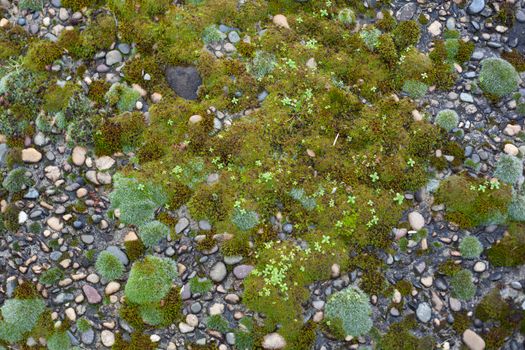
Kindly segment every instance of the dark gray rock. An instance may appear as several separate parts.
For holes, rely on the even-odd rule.
[[[191,66],[187,67],[175,66],[176,67],[171,66],[166,69],[166,78],[169,85],[175,92],[179,96],[185,99],[190,100],[196,100],[198,97],[197,93],[199,86],[203,83],[199,73],[196,68]]]

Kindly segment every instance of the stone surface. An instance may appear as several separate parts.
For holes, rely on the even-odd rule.
[[[22,151],[22,160],[27,163],[37,163],[42,159],[42,155],[39,151],[34,148],[28,148],[23,150]]]
[[[278,14],[274,16],[272,20],[273,22],[276,26],[288,29],[290,29],[287,19],[284,15],[280,14]]]
[[[463,341],[467,347],[471,350],[484,350],[485,348],[485,341],[478,334],[473,331],[469,329],[465,330],[462,337]]]
[[[419,230],[423,228],[425,226],[425,222],[424,217],[418,212],[414,211],[410,213],[409,212],[408,218],[410,226],[415,230]]]
[[[262,346],[264,349],[273,350],[283,349],[286,345],[286,341],[285,341],[284,337],[277,333],[272,333],[265,335],[263,339]]]
[[[190,66],[186,67],[178,66],[169,66],[166,70],[166,78],[169,85],[175,92],[179,96],[185,99],[190,100],[196,100],[198,97],[197,93],[199,86],[203,83],[199,73],[195,67]]]

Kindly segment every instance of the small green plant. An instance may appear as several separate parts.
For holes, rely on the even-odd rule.
[[[509,206],[508,215],[509,213],[509,218],[514,221],[525,221],[525,194],[521,192],[517,191],[513,191],[512,200]]]
[[[374,27],[371,27],[360,32],[360,37],[361,39],[369,50],[373,51],[378,47],[379,43],[379,38],[381,34],[380,30]]]
[[[222,315],[218,314],[217,315],[213,315],[208,317],[206,321],[207,328],[218,331],[222,333],[228,332],[230,328],[228,322]]]
[[[304,208],[308,210],[312,210],[316,208],[316,200],[312,196],[308,196],[304,190],[305,189],[299,188],[292,188],[289,193],[292,198],[300,203]]]
[[[519,180],[523,173],[523,161],[512,155],[503,154],[498,160],[496,164],[496,168],[494,172],[494,176],[500,180],[505,183],[512,184],[516,183]]]
[[[60,331],[56,330],[47,340],[47,342],[48,350],[67,350],[71,349],[71,341],[66,331]]]
[[[63,272],[60,268],[56,267],[52,267],[41,274],[40,279],[39,278],[40,283],[47,285],[53,285],[63,278],[64,277],[64,273]]]
[[[419,99],[425,96],[427,92],[428,88],[428,86],[424,83],[419,81],[413,80],[407,80],[403,85],[403,90],[406,94],[412,98],[417,99]]]
[[[355,23],[356,17],[356,16],[353,10],[349,8],[343,8],[338,12],[337,19],[339,21],[345,25],[350,25]]]
[[[147,247],[151,247],[157,244],[160,240],[169,236],[170,231],[169,227],[159,221],[155,220],[142,225],[139,228],[139,234],[142,241]]]
[[[341,327],[344,335],[359,336],[363,335],[369,332],[373,325],[371,317],[372,311],[368,295],[359,289],[354,287],[348,287],[335,293],[328,299],[325,310],[325,315],[331,327]]]
[[[25,335],[31,331],[37,324],[40,317],[45,310],[45,302],[41,299],[38,298],[22,299],[15,298],[6,300],[1,308],[2,320],[0,323],[0,339],[12,344],[21,341]]]
[[[232,221],[234,225],[238,228],[243,231],[247,231],[255,227],[259,222],[258,216],[256,212],[247,210],[240,208],[235,208],[232,217]]]
[[[479,86],[487,94],[500,98],[505,96],[516,90],[518,88],[519,76],[515,68],[507,61],[499,58],[486,58],[481,63],[482,66],[479,77]]]
[[[167,197],[164,191],[158,186],[151,183],[142,183],[135,179],[117,174],[114,178],[114,190],[110,193],[111,209],[119,209],[120,213],[120,219],[123,223],[137,226],[154,219],[154,214],[156,209],[163,206],[167,201]]]
[[[5,189],[11,193],[16,193],[21,191],[27,187],[33,185],[33,180],[26,174],[28,169],[24,168],[15,168],[9,172],[7,176],[3,180],[2,184]]]
[[[38,11],[42,10],[43,6],[43,0],[20,0],[19,5],[18,5],[20,9],[27,9],[33,11]]]
[[[448,132],[452,131],[455,127],[456,128],[459,122],[459,117],[456,111],[448,109],[444,109],[446,110],[441,110],[437,115],[435,119],[435,123],[442,128]]]
[[[450,283],[453,296],[461,300],[469,300],[473,298],[476,292],[476,287],[472,281],[473,275],[469,270],[464,269],[455,273],[452,277]]]
[[[275,56],[273,54],[262,51],[256,51],[253,60],[247,65],[247,69],[256,79],[260,80],[273,71],[277,64]]]
[[[92,327],[91,324],[86,318],[82,317],[83,318],[79,318],[76,323],[77,328],[80,332],[84,333],[88,331],[93,328]]]
[[[202,37],[203,42],[207,45],[214,43],[217,43],[224,39],[224,34],[220,31],[216,25],[213,24],[208,26],[203,30]]]
[[[478,258],[483,251],[483,246],[477,237],[473,236],[466,236],[461,242],[459,246],[460,251],[462,256],[467,259],[471,259]]]
[[[125,287],[125,294],[127,299],[131,302],[141,305],[158,302],[166,296],[172,287],[172,281],[177,275],[177,269],[175,263],[171,260],[165,258],[161,258],[153,256],[147,256],[142,260],[136,261],[133,265],[130,272],[128,280]]]
[[[119,278],[123,275],[125,268],[121,261],[114,255],[108,251],[101,251],[98,256],[95,265],[97,272],[104,278],[108,280],[114,280]]]
[[[140,97],[140,93],[134,89],[130,87],[125,84],[119,83],[115,83],[109,89],[105,96],[106,101],[111,105],[116,106],[120,112],[133,111],[136,103]]]
[[[205,278],[200,278],[196,276],[189,280],[190,289],[192,293],[196,293],[203,294],[208,292],[213,288],[213,284],[209,279]]]

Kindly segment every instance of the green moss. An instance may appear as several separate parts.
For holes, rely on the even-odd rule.
[[[104,97],[111,85],[111,84],[107,82],[104,80],[95,80],[90,84],[88,94],[88,98],[94,102],[98,105],[101,105],[106,102]]]
[[[5,227],[8,231],[14,232],[16,233],[20,226],[18,222],[18,218],[20,211],[20,209],[13,204],[8,204],[5,210],[2,214],[2,220]]]
[[[487,255],[491,264],[498,266],[517,266],[522,264],[525,258],[525,226],[522,224],[513,223],[510,226],[507,234],[497,243],[487,250]]]
[[[47,67],[51,65],[56,60],[60,58],[62,54],[60,47],[55,43],[50,41],[42,40],[31,42],[26,55],[24,59],[24,64],[29,68],[33,70],[43,70]]]
[[[479,179],[468,178],[464,175],[457,175],[448,178],[442,182],[436,196],[437,202],[444,203],[446,207],[446,212],[447,218],[463,227],[472,227],[493,222],[501,222],[501,218],[505,217],[511,197],[510,190],[507,186]]]
[[[452,325],[453,328],[456,332],[459,335],[463,334],[464,331],[470,327],[471,321],[466,311],[461,311],[459,312],[453,313],[454,318],[454,322]]]
[[[420,350],[433,348],[435,340],[431,337],[428,336],[424,337],[417,337],[411,333],[411,329],[416,328],[417,323],[412,315],[399,322],[392,323],[388,332],[381,337],[379,341],[379,345],[381,349],[386,350],[411,349]]]
[[[452,277],[450,281],[451,288],[453,296],[461,300],[469,300],[473,298],[475,294],[477,289],[475,285],[474,285],[472,281],[473,275],[469,270],[464,269],[455,273]]]
[[[196,277],[191,278],[189,282],[190,288],[192,293],[196,293],[203,294],[209,292],[213,287],[213,283],[209,280],[205,278],[203,279],[196,276]]]
[[[124,242],[125,250],[126,250],[126,254],[131,261],[134,261],[142,257],[145,251],[145,247],[143,243],[139,240],[138,239],[136,240],[129,240]]]
[[[449,259],[442,263],[438,266],[438,272],[443,275],[450,276],[452,276],[461,270],[461,265],[458,264],[454,262],[454,260]]]
[[[171,288],[173,279],[177,274],[177,269],[173,262],[168,259],[163,259],[153,256],[146,256],[143,260],[137,261],[132,266],[125,289],[126,298],[132,303],[143,304],[158,302],[167,295]]]
[[[209,329],[218,331],[222,333],[226,333],[230,330],[229,323],[222,315],[218,314],[217,315],[213,315],[208,317],[206,320],[206,324]]]
[[[496,98],[500,98],[511,93],[517,89],[519,80],[519,76],[515,68],[508,62],[499,58],[486,58],[481,63],[481,70],[479,76],[479,86],[484,92],[490,96],[495,96]]]
[[[403,50],[410,46],[413,46],[417,44],[420,38],[420,25],[415,21],[412,20],[400,22],[396,28],[392,31],[392,35],[394,39],[395,44],[399,51]]]
[[[41,274],[40,279],[39,278],[40,283],[47,285],[53,285],[63,278],[64,277],[64,273],[61,269],[57,267],[53,267],[45,271]]]
[[[124,266],[117,256],[108,251],[101,251],[98,256],[95,265],[98,274],[99,274],[104,278],[108,280],[112,280],[120,278],[123,274],[125,270]]]
[[[512,50],[508,52],[506,51],[501,54],[501,57],[513,65],[518,72],[522,72],[525,71],[525,56],[521,53],[515,49]]]
[[[114,350],[154,350],[157,348],[155,343],[150,340],[150,336],[139,331],[134,331],[136,332],[131,333],[131,338],[129,342],[124,340],[121,333],[116,333],[115,342],[111,349]]]
[[[63,7],[70,8],[75,11],[78,11],[86,7],[91,7],[96,4],[99,0],[63,0],[62,3],[61,3]]]

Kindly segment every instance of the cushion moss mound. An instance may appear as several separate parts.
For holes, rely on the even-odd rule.
[[[325,310],[325,315],[331,327],[341,327],[344,334],[354,336],[360,336],[369,332],[372,327],[372,321],[371,317],[372,311],[369,296],[357,288],[347,287],[341,291],[334,293],[328,300]]]
[[[517,71],[510,63],[505,60],[498,58],[486,58],[481,63],[482,66],[479,77],[479,84],[482,90],[489,95],[499,98],[506,96],[517,89],[520,79]]]
[[[125,288],[125,296],[130,302],[138,304],[145,304],[159,302],[167,295],[171,288],[173,280],[177,275],[176,265],[169,259],[152,256],[146,256],[143,260],[135,262],[132,267]]]

